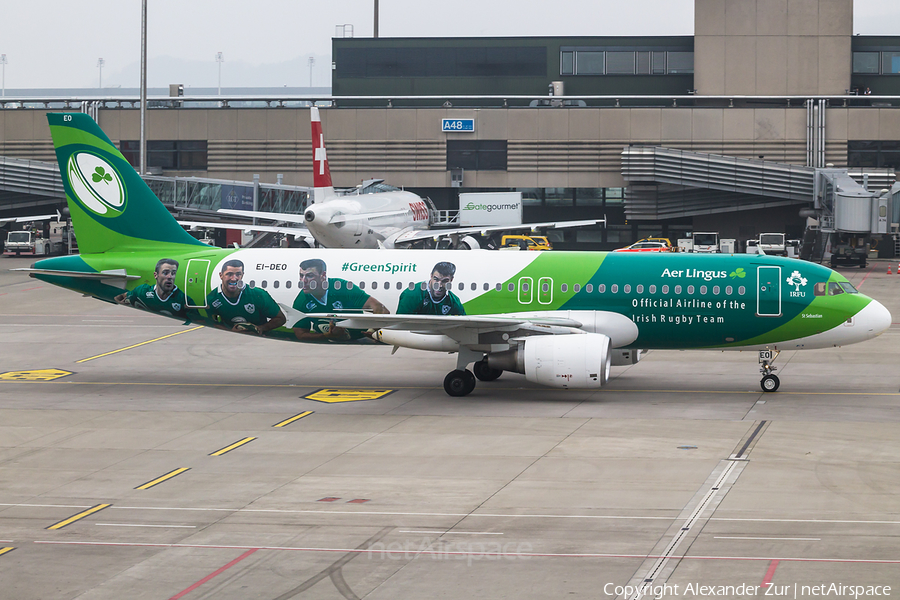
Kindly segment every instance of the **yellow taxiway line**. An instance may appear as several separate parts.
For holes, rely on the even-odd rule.
[[[72,516],[62,521],[60,521],[46,528],[49,530],[55,530],[60,529],[72,523],[106,508],[112,505],[107,503],[105,504],[99,504],[87,510]]]
[[[254,437],[247,437],[232,444],[210,454],[208,456],[220,456],[254,440],[258,438]]]
[[[140,490],[145,490],[150,488],[189,470],[191,468],[183,467],[174,470],[159,477],[133,489]]]
[[[177,332],[160,337],[123,348],[122,348],[98,355],[76,361],[76,363],[82,363],[131,349],[178,335],[204,328],[202,326],[198,326],[193,328]]]
[[[272,426],[275,427],[283,427],[288,425],[313,413],[315,411],[305,411],[278,423]]]

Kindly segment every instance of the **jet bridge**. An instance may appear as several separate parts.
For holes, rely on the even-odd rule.
[[[841,226],[858,229],[860,222],[872,214],[861,214],[863,202],[851,194],[851,184],[860,189],[864,180],[870,189],[890,188],[896,178],[892,169],[821,169],[772,161],[740,158],[653,146],[627,146],[622,152],[622,174],[628,183],[625,192],[625,213],[628,220],[662,220],[720,213],[729,213],[793,205],[806,209],[815,203],[816,210],[841,212]],[[833,179],[842,174],[846,183],[841,187],[850,194],[827,200],[824,195],[833,194],[834,188],[823,188],[822,177]],[[820,187],[823,194],[818,203]]]
[[[296,214],[302,214],[309,203],[310,191],[308,187],[260,183],[257,178],[253,182],[222,180],[205,178],[147,175],[142,178],[166,206],[179,212],[192,213],[215,213],[220,208],[232,208]],[[0,156],[0,216],[14,216],[46,212],[48,206],[65,206],[65,194],[57,163],[18,159]]]

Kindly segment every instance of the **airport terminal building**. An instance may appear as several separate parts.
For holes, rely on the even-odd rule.
[[[148,165],[162,174],[263,182],[307,186],[313,185],[308,100],[319,102],[334,185],[350,187],[374,177],[430,197],[440,209],[456,209],[459,191],[522,191],[525,221],[608,218],[608,226],[567,231],[558,246],[608,250],[654,234],[677,239],[690,231],[719,231],[724,238],[750,239],[764,231],[782,231],[799,238],[807,224],[799,210],[812,205],[809,170],[830,165],[866,173],[869,186],[890,187],[900,163],[900,36],[853,36],[853,0],[696,0],[694,36],[474,38],[334,38],[332,93],[306,97],[269,95],[264,100],[225,95],[220,102],[181,100],[161,103],[147,111]],[[0,157],[54,161],[45,111],[62,105],[0,99]],[[136,165],[141,118],[132,97],[85,103],[109,136]]]

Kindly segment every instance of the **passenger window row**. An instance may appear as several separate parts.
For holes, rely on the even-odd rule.
[[[828,285],[827,294],[832,295],[843,293],[858,293],[848,284],[849,290],[845,288],[843,283],[820,284],[816,286],[815,295],[825,295]],[[355,284],[348,280],[346,289],[351,289],[355,285],[361,289],[367,289],[376,290],[380,289],[389,290],[392,286],[391,282],[380,282],[374,281],[369,284],[363,280]],[[583,290],[588,294],[594,293],[595,287],[589,283],[583,287],[579,284],[573,284],[572,289],[576,294]],[[481,287],[485,291],[503,291],[503,283],[483,283]],[[596,286],[596,293],[603,294],[607,293],[607,285],[602,283]],[[687,285],[686,290],[687,295],[696,295],[697,288],[693,285]],[[734,287],[729,285],[724,287],[724,295],[729,296],[734,295]],[[645,285],[637,284],[633,290],[638,294],[645,294]],[[610,284],[609,292],[616,295],[620,290],[619,284]],[[680,295],[685,291],[683,286],[679,284],[672,289],[675,295]],[[712,295],[719,296],[722,292],[721,286],[715,284],[712,288]],[[700,285],[699,294],[704,297],[710,291],[707,285]],[[628,294],[632,292],[632,284],[624,284],[621,288],[623,293]],[[653,284],[646,287],[649,294],[657,294],[657,285]],[[664,283],[661,287],[661,293],[667,296],[670,292],[670,286]],[[516,284],[511,282],[505,285],[508,292],[516,292]],[[737,295],[746,295],[746,286],[738,286]],[[563,293],[567,293],[570,285],[562,283],[559,290]],[[398,281],[392,285],[398,291],[404,288],[403,283]],[[523,282],[520,289],[524,292],[528,292],[530,287],[528,283]],[[467,285],[461,282],[457,284],[457,291],[464,291]],[[549,284],[543,283],[540,290],[545,293],[549,292]],[[278,279],[272,282],[273,289],[278,289],[281,284]],[[292,283],[289,279],[283,284],[286,289],[292,289]],[[259,283],[263,289],[267,289],[269,281],[263,280]],[[477,291],[479,284],[472,282],[470,286],[471,291]],[[337,280],[333,282],[335,289],[340,289],[342,282]],[[416,282],[409,282],[406,287],[411,290],[416,286]],[[420,282],[421,290],[427,289],[427,282]],[[256,286],[256,281],[252,280],[248,283],[251,288]],[[315,289],[317,282],[311,281],[310,288]],[[326,281],[323,287],[328,288],[330,281]],[[298,282],[297,287],[301,288],[302,284]]]

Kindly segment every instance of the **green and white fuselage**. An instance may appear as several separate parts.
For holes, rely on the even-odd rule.
[[[427,281],[436,262],[449,262],[457,266],[452,291],[463,303],[467,315],[531,315],[556,316],[581,322],[584,330],[603,332],[604,321],[617,326],[610,332],[614,348],[675,349],[822,348],[860,342],[876,336],[884,324],[884,307],[854,289],[841,274],[820,265],[798,260],[758,255],[704,255],[665,253],[642,255],[626,253],[447,251],[424,250],[256,249],[227,250],[173,246],[148,253],[115,253],[46,259],[36,264],[36,268],[72,270],[98,273],[120,269],[142,276],[127,287],[153,282],[152,273],[157,260],[163,255],[181,262],[177,284],[190,298],[203,298],[219,284],[218,274],[224,261],[237,259],[245,263],[244,284],[263,288],[283,307],[291,307],[301,290],[297,276],[301,262],[314,257],[326,262],[328,276],[351,282],[395,313],[402,289]],[[89,280],[37,274],[39,278],[110,301],[122,288]],[[284,330],[293,325],[289,314]]]
[[[561,387],[598,387],[605,382],[614,349],[813,349],[856,343],[875,337],[890,325],[891,316],[881,304],[856,291],[840,273],[810,262],[760,255],[633,254],[629,253],[302,249],[217,249],[197,242],[179,226],[94,122],[84,114],[47,114],[82,255],[45,259],[35,264],[32,276],[107,301],[141,284],[154,284],[154,270],[159,259],[174,259],[180,263],[175,283],[191,301],[186,317],[194,322],[220,326],[205,298],[223,282],[220,276],[229,261],[241,261],[244,284],[268,292],[285,314],[284,324],[264,334],[269,338],[305,341],[297,323],[310,323],[309,315],[294,306],[302,290],[301,265],[313,258],[325,263],[324,280],[358,288],[352,298],[378,300],[368,306],[338,306],[323,296],[322,310],[312,310],[321,328],[318,343],[376,343],[458,353],[458,368],[444,381],[448,392],[468,393],[474,386],[463,372],[472,361],[487,380],[502,368],[524,372],[529,380]],[[438,290],[434,306],[462,305],[466,315],[442,314],[396,315],[400,294],[409,287],[430,285],[434,275],[459,303],[441,302]],[[452,275],[441,275],[439,264],[450,264]],[[356,331],[358,335],[334,336],[338,330]],[[308,292],[323,295],[322,288]]]

